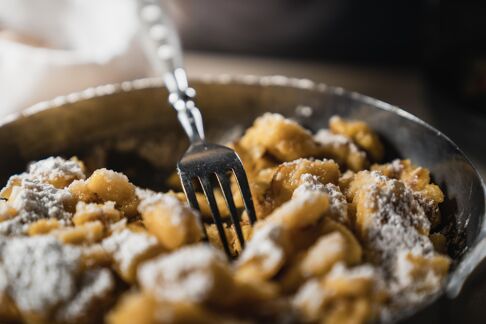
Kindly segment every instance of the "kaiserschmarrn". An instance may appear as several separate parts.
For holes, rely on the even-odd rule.
[[[231,222],[224,223],[233,256],[231,260],[223,253],[219,237],[203,194],[198,191],[199,211],[191,209],[173,177],[168,182],[175,184],[170,192],[157,192],[135,186],[123,173],[106,169],[89,170],[75,157],[68,159],[53,157],[31,163],[24,173],[12,176],[0,193],[0,322],[81,323],[105,322],[113,324],[186,323],[363,323],[393,319],[398,312],[413,307],[440,290],[452,260],[446,255],[447,239],[440,231],[442,221],[439,206],[445,199],[441,189],[431,181],[430,171],[406,159],[383,162],[384,148],[379,137],[365,122],[334,117],[316,133],[312,133],[293,121],[278,114],[267,113],[257,119],[242,137],[228,145],[236,150],[243,162],[249,179],[258,219],[254,227],[250,226],[236,182],[232,180],[236,206],[240,212],[246,247],[242,250]],[[223,217],[228,220],[229,213],[221,192],[214,193]]]

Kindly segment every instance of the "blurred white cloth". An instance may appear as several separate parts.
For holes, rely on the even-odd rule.
[[[97,85],[134,79],[152,74],[149,62],[143,53],[141,42],[138,33],[138,22],[135,0],[0,0],[0,30],[18,33],[40,42],[42,46],[34,46],[27,42],[12,40],[7,37],[0,37],[0,117],[25,108],[37,102],[46,100]]]

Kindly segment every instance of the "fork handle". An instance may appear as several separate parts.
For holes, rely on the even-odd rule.
[[[175,26],[167,14],[161,0],[138,0],[140,21],[143,28],[144,33],[143,37],[145,48],[152,65],[159,75],[163,75],[164,83],[169,93],[169,102],[177,112],[178,118],[187,135],[192,143],[204,141],[204,131],[203,127],[202,116],[194,101],[195,91],[188,86],[187,76],[182,63],[182,53],[179,36],[176,31]]]

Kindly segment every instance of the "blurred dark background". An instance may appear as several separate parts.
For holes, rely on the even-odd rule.
[[[449,1],[429,0],[389,1],[384,0],[364,1],[342,0],[251,0],[239,1],[217,0],[180,0],[172,2],[172,11],[178,22],[185,46],[188,50],[209,51],[289,58],[321,60],[380,66],[386,65],[405,66],[418,66],[430,82],[472,105],[484,106],[486,101],[486,1]]]
[[[378,63],[417,63],[421,59],[424,37],[423,31],[428,23],[425,16],[437,9],[438,3],[414,0],[408,1],[361,1],[339,0],[265,0],[227,1],[223,0],[193,1],[177,1],[181,31],[189,49],[211,50],[276,56],[274,55],[302,58],[316,58],[338,60],[353,60]]]

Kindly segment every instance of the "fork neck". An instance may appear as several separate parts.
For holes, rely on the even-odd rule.
[[[204,142],[204,132],[201,112],[195,105],[193,98],[196,92],[191,88],[187,88],[184,90],[179,90],[171,92],[169,96],[169,102],[177,112],[178,118],[191,143],[194,144]]]

